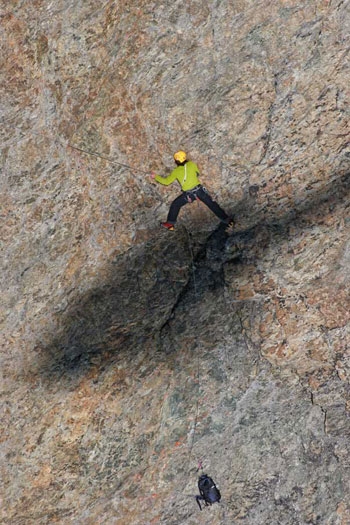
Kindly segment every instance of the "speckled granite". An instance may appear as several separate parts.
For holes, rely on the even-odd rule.
[[[350,500],[349,171],[350,6],[348,0],[201,2],[150,2],[9,0],[0,7],[1,33],[0,135],[1,139],[1,351],[0,521],[6,525],[49,524],[113,525],[296,524],[347,525],[350,521]],[[201,167],[203,181],[224,208],[237,216],[234,230],[227,233],[199,202],[183,209],[175,233],[158,228],[179,188],[157,186],[146,176],[152,169],[165,174],[172,168],[172,153],[181,146]],[[194,499],[199,461],[220,486],[222,502],[200,512]]]

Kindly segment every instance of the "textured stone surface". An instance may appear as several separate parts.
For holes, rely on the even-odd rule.
[[[350,521],[349,186],[350,6],[348,0],[191,2],[57,2],[9,0],[1,6],[1,282],[1,401],[0,460],[2,484],[0,520],[7,524],[233,524],[307,524],[347,525]],[[174,235],[157,227],[178,189],[155,186],[145,175],[153,169],[164,173],[172,167],[172,152],[181,146],[199,163],[205,184],[228,211],[236,215],[236,228],[227,234],[208,211],[197,203],[183,209]],[[220,486],[222,503],[199,512],[195,501],[198,460]]]

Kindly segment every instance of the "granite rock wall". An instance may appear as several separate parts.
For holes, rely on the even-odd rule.
[[[11,0],[0,6],[1,36],[1,296],[1,399],[0,462],[2,485],[0,520],[5,524],[233,524],[307,524],[347,525],[350,521],[349,274],[349,171],[350,1],[344,0],[197,1],[145,2]],[[235,215],[235,229],[228,231],[198,202],[183,208],[174,234],[158,229],[179,189],[157,187],[147,175],[153,170],[166,174],[173,166],[172,153],[182,147],[200,166],[203,182],[226,210]],[[198,462],[220,484],[222,502],[200,512],[195,501]]]

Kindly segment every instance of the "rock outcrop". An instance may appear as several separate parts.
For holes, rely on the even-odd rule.
[[[347,0],[198,2],[70,2],[66,0],[22,2],[11,0],[1,7],[2,269],[1,352],[1,522],[7,525],[67,523],[82,524],[312,524],[347,525],[350,521],[350,480],[349,191],[350,156],[349,107],[350,4]],[[178,189],[157,187],[146,174],[153,170],[164,174],[172,168],[172,153],[181,146],[200,165],[203,182],[224,208],[236,216],[234,229],[228,232],[199,202],[183,208],[175,233],[163,231],[158,227]],[[200,512],[195,501],[198,461],[219,485],[223,501]]]

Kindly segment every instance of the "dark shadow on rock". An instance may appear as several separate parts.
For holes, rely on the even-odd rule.
[[[94,363],[102,368],[120,353],[137,354],[139,348],[151,342],[154,347],[164,331],[169,332],[170,326],[178,308],[195,308],[205,294],[220,290],[225,286],[224,265],[241,263],[248,259],[252,251],[254,257],[269,244],[272,236],[286,232],[290,224],[302,229],[304,215],[325,213],[325,209],[344,204],[349,193],[350,178],[348,173],[311,194],[292,208],[286,209],[283,213],[266,217],[246,231],[228,232],[222,223],[213,232],[204,234],[191,233],[184,227],[179,226],[174,235],[161,231],[150,241],[143,245],[139,245],[111,261],[108,278],[104,282],[76,300],[59,319],[57,331],[50,344],[41,349],[40,373],[46,380],[53,381],[64,376],[77,379],[86,373]],[[252,249],[259,243],[258,250]],[[245,205],[249,206],[249,197]]]
[[[228,230],[224,224],[220,224],[208,237],[205,243],[196,255],[188,284],[179,297],[177,305],[186,297],[187,302],[192,299],[196,302],[203,293],[225,286],[224,264],[236,264],[248,262],[250,257],[256,258],[258,252],[268,247],[273,237],[289,236],[289,226],[293,225],[296,231],[310,227],[310,217],[322,217],[337,206],[345,205],[350,191],[350,174],[346,173],[323,187],[318,191],[310,192],[309,197],[300,198],[296,197],[297,204],[290,208],[286,208],[282,213],[265,216],[250,228],[240,231]],[[194,239],[196,234],[189,234],[190,239]],[[248,200],[246,207],[250,206]]]
[[[107,277],[102,285],[95,287],[77,299],[57,320],[57,331],[48,345],[40,348],[41,358],[40,373],[45,379],[54,380],[66,375],[72,378],[80,378],[93,363],[102,364],[121,352],[136,353],[138,347],[154,336],[171,313],[172,309],[183,289],[188,283],[193,258],[199,249],[199,245],[189,245],[188,236],[185,230],[178,230],[175,235],[160,230],[159,235],[143,245],[139,245],[111,261]]]
[[[287,237],[289,234],[289,227],[293,226],[296,232],[310,227],[311,217],[322,223],[322,217],[327,215],[329,211],[333,211],[339,205],[344,207],[344,219],[345,217],[345,207],[349,206],[350,178],[350,173],[346,173],[331,181],[318,190],[310,191],[307,196],[295,195],[293,206],[286,206],[284,212],[277,212],[273,211],[272,213],[261,212],[261,218],[250,229],[235,232],[229,239],[225,247],[226,257],[226,261],[234,260],[240,258],[244,253],[244,261],[249,257],[249,253],[254,251],[254,245],[258,249],[265,249],[271,241],[272,237],[283,236]],[[249,208],[249,198],[247,204]]]
[[[273,242],[280,242],[289,236],[289,227],[293,224],[294,232],[310,227],[310,217],[321,217],[337,206],[344,206],[349,195],[350,185],[350,177],[348,173],[324,186],[321,190],[310,193],[307,198],[299,199],[298,204],[292,208],[288,208],[281,214],[275,214],[265,217],[250,228],[243,231],[230,231],[222,223],[209,235],[204,246],[197,253],[192,265],[190,277],[173,307],[172,313],[161,328],[162,351],[169,352],[177,351],[176,338],[180,336],[183,319],[190,318],[193,325],[193,333],[198,334],[202,331],[190,311],[197,308],[200,302],[211,293],[210,301],[217,302],[219,297],[227,283],[225,281],[225,265],[237,265],[236,272],[240,273],[240,265],[248,264],[260,257],[262,252]],[[234,308],[245,310],[244,301],[237,301]],[[232,306],[226,305],[222,315],[232,313]],[[175,317],[179,314],[179,322]],[[190,238],[196,238],[194,233]],[[222,309],[222,305],[217,307]]]

